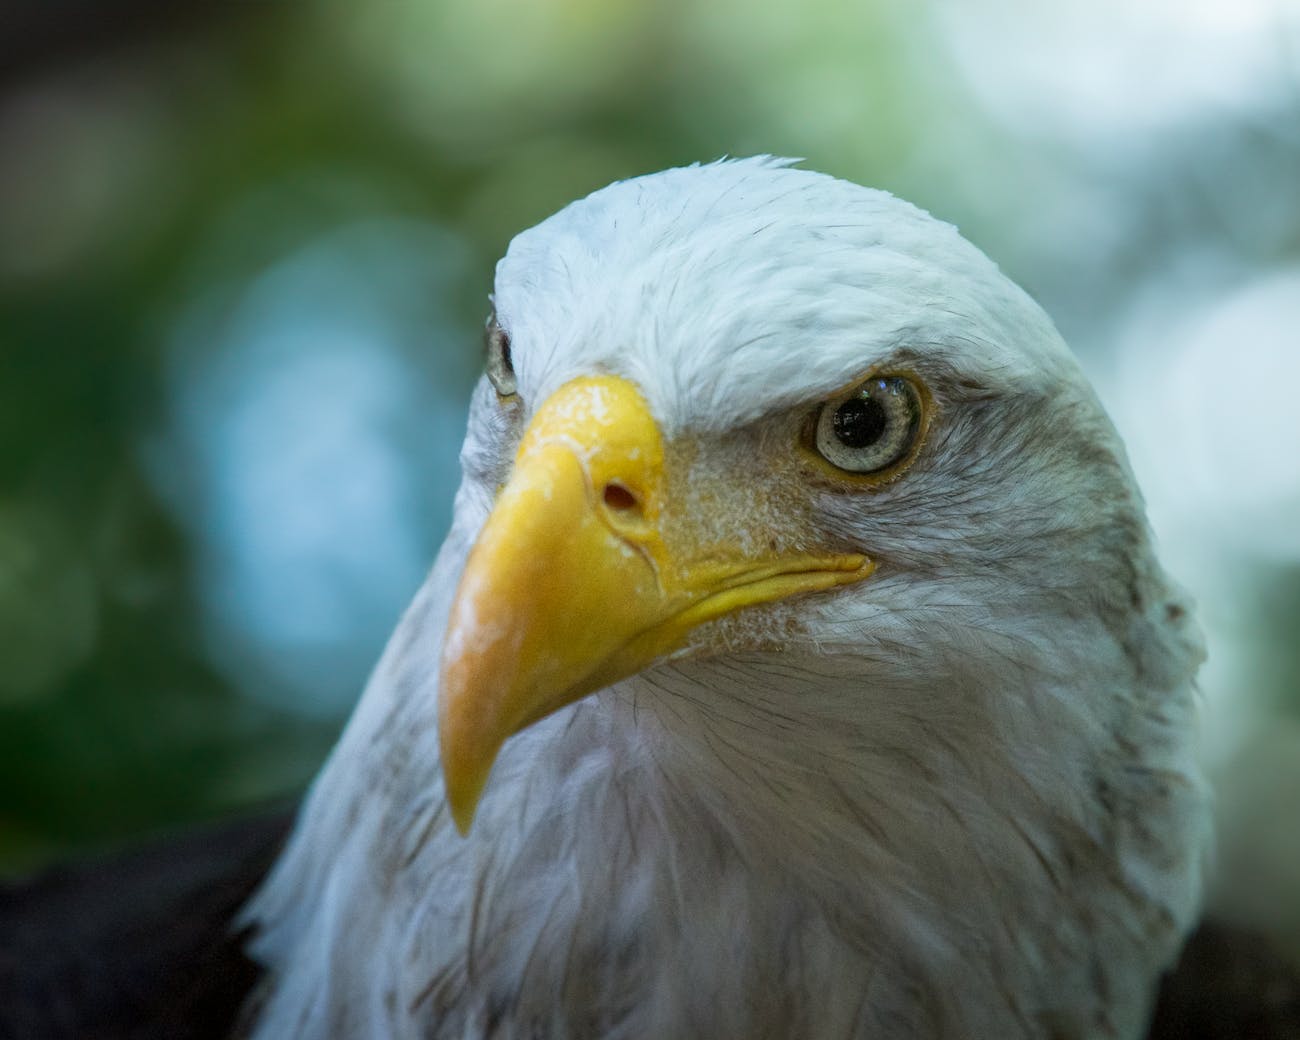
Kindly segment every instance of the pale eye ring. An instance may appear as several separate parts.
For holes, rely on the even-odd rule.
[[[923,409],[920,392],[910,380],[896,375],[871,378],[851,391],[825,403],[817,416],[814,441],[816,449],[829,463],[844,471],[856,474],[880,473],[906,459],[915,444],[921,430]]]
[[[489,316],[485,329],[486,369],[489,380],[500,397],[507,398],[515,396],[517,392],[517,382],[513,362],[509,334],[499,325],[495,312]]]

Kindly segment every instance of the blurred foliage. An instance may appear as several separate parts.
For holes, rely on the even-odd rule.
[[[57,13],[29,3],[0,57],[23,58],[0,74],[0,867],[22,868],[69,850],[296,792],[311,774],[436,548],[448,516],[462,408],[478,367],[478,335],[495,260],[515,232],[612,179],[731,153],[804,155],[812,167],[894,191],[956,223],[1045,303],[1103,386],[1123,374],[1117,345],[1150,284],[1186,302],[1300,261],[1300,88],[1283,74],[1224,101],[1142,115],[1120,110],[1085,127],[1018,108],[1051,92],[995,79],[1026,52],[1015,3],[1002,0],[974,23],[943,2],[683,3],[394,0],[376,5],[201,5],[183,19],[122,18],[68,38]],[[1233,619],[1247,618],[1259,667],[1233,683],[1267,687],[1268,702],[1295,711],[1300,578],[1292,562],[1253,564],[1268,582],[1232,587]],[[1279,68],[1291,68],[1296,26],[1258,4],[1257,32],[1276,35]],[[1098,112],[1081,78],[1081,107]],[[1170,7],[1170,25],[1195,22]]]

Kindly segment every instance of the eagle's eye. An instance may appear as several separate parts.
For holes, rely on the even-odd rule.
[[[512,359],[509,334],[501,327],[494,313],[489,316],[485,329],[486,367],[488,377],[500,398],[512,398],[517,392],[517,384]]]
[[[855,474],[879,474],[906,460],[917,442],[923,423],[923,405],[921,393],[912,381],[900,376],[882,376],[872,378],[844,394],[825,403],[817,415],[814,438],[815,448],[825,460],[840,470]]]

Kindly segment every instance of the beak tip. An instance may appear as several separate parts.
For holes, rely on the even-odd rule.
[[[474,815],[474,808],[466,810],[463,807],[459,812],[456,807],[451,807],[451,814],[457,831],[461,838],[468,838],[472,826]]]
[[[456,828],[462,837],[468,836],[499,746],[499,741],[493,741],[491,748],[475,747],[476,742],[464,740],[448,740],[444,729],[442,748],[442,769],[445,800]]]
[[[439,750],[445,802],[460,837],[468,836],[492,765],[501,742],[481,726],[484,716],[467,694],[468,687],[458,658],[449,662],[444,660],[440,681],[439,718]]]
[[[444,782],[446,803],[455,826],[461,837],[467,837],[472,827],[484,784],[481,780],[476,783],[467,777],[457,778],[444,773]]]

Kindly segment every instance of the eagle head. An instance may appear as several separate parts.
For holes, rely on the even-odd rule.
[[[679,169],[610,185],[516,237],[496,271],[486,373],[473,398],[452,532],[307,802],[291,845],[248,913],[274,981],[259,1018],[260,1036],[832,1037],[1135,1037],[1142,1028],[1154,984],[1195,914],[1205,830],[1204,796],[1193,753],[1193,676],[1202,652],[1187,604],[1159,567],[1120,440],[1048,317],[953,228],[890,196],[768,158]]]

